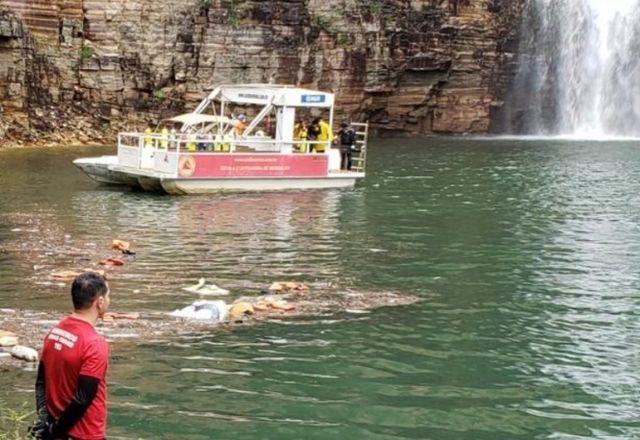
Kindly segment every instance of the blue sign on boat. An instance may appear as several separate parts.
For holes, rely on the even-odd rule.
[[[301,100],[302,103],[324,103],[325,101],[325,95],[302,95]]]

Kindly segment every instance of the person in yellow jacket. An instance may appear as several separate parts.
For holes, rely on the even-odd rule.
[[[186,143],[187,148],[187,151],[191,152],[195,152],[197,148],[196,141],[196,133],[192,133],[188,135],[187,144]]]
[[[220,150],[223,152],[230,152],[231,148],[231,144],[234,140],[234,139],[230,134],[226,134],[222,136],[223,143]]]
[[[151,128],[147,127],[144,131],[144,146],[150,148],[153,146],[152,143],[152,133],[153,135]]]
[[[160,148],[165,149],[167,149],[168,145],[169,137],[169,132],[168,130],[165,126],[161,131],[161,135]]]
[[[328,147],[332,139],[331,129],[328,123],[321,117],[314,119],[314,124],[317,125],[319,133],[318,132],[317,139],[318,143],[314,145],[313,150],[317,153],[324,153]]]
[[[306,122],[303,120],[299,120],[297,124],[294,127],[294,139],[299,139],[304,141],[296,144],[296,150],[301,153],[306,153],[308,145],[307,141],[308,137],[308,131]]]
[[[218,132],[214,137],[214,146],[213,151],[216,152],[221,152],[222,150],[222,143],[223,139],[222,135]]]
[[[244,114],[240,114],[233,122],[235,135],[238,137],[242,136],[247,127],[246,121],[246,117]]]

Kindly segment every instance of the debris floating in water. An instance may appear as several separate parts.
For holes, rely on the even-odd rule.
[[[273,282],[269,288],[269,291],[278,292],[294,292],[305,293],[309,291],[309,287],[302,283],[296,282]]]
[[[115,250],[123,251],[131,249],[130,248],[130,243],[122,240],[114,239],[112,241],[112,249]]]
[[[198,282],[195,285],[183,288],[183,290],[190,292],[196,292],[205,285],[206,281],[205,278],[200,278]]]
[[[38,353],[35,349],[21,345],[17,345],[12,348],[10,352],[12,356],[18,359],[23,360],[29,362],[37,362],[38,358]]]
[[[88,271],[92,271],[104,276],[106,271],[98,269],[86,268],[81,270],[64,270],[58,271],[51,273],[51,277],[56,280],[64,281],[68,281],[73,280],[77,276],[84,272]]]
[[[277,310],[290,311],[295,310],[295,305],[282,300],[275,299],[267,297],[263,297],[257,301],[254,305],[255,310],[264,311]]]
[[[104,322],[108,322],[116,320],[136,320],[140,318],[140,314],[138,312],[126,313],[108,312],[103,315],[102,319]]]
[[[208,321],[211,323],[217,323],[226,322],[228,317],[228,308],[225,302],[220,300],[212,301],[200,300],[186,307],[174,311],[170,313],[171,316],[190,319]]]
[[[58,280],[62,280],[66,281],[74,279],[80,272],[73,270],[60,270],[62,271],[52,272],[51,277]]]
[[[18,345],[19,341],[16,334],[12,332],[6,331],[0,331],[0,347],[11,347],[17,345]]]
[[[233,321],[239,320],[248,315],[253,315],[255,312],[253,305],[250,303],[245,301],[241,301],[231,305],[229,308],[229,318]]]
[[[200,278],[197,284],[183,288],[185,291],[202,295],[211,296],[224,296],[229,295],[230,291],[222,288],[214,284],[206,284],[205,278]]]
[[[113,239],[111,247],[113,251],[114,250],[120,251],[124,254],[129,255],[135,255],[135,252],[131,250],[131,247],[129,242],[122,240],[117,239]]]
[[[123,260],[118,258],[108,258],[104,260],[103,260],[99,263],[100,265],[109,266],[122,266],[125,264]]]

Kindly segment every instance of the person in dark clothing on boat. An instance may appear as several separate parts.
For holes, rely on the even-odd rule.
[[[351,170],[352,164],[352,153],[355,148],[357,135],[356,134],[355,129],[346,122],[342,122],[341,127],[337,134],[340,141],[341,165],[341,170]]]
[[[319,118],[317,118],[313,120],[308,128],[308,139],[312,141],[316,141],[320,132],[319,122]]]
[[[206,139],[205,135],[199,133],[196,135],[196,139],[198,140],[197,146],[197,150],[200,151],[207,151],[207,146]]]

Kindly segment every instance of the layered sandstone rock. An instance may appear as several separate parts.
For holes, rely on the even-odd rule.
[[[514,38],[521,9],[519,0],[279,0],[273,1],[211,0],[0,0],[0,97],[2,101],[4,126],[53,131],[66,124],[76,127],[75,118],[81,117],[86,127],[109,134],[113,129],[193,108],[211,86],[221,83],[265,82],[294,84],[336,92],[340,116],[369,121],[377,131],[397,134],[480,133],[488,131],[492,110],[500,106],[512,55],[510,40]]]

